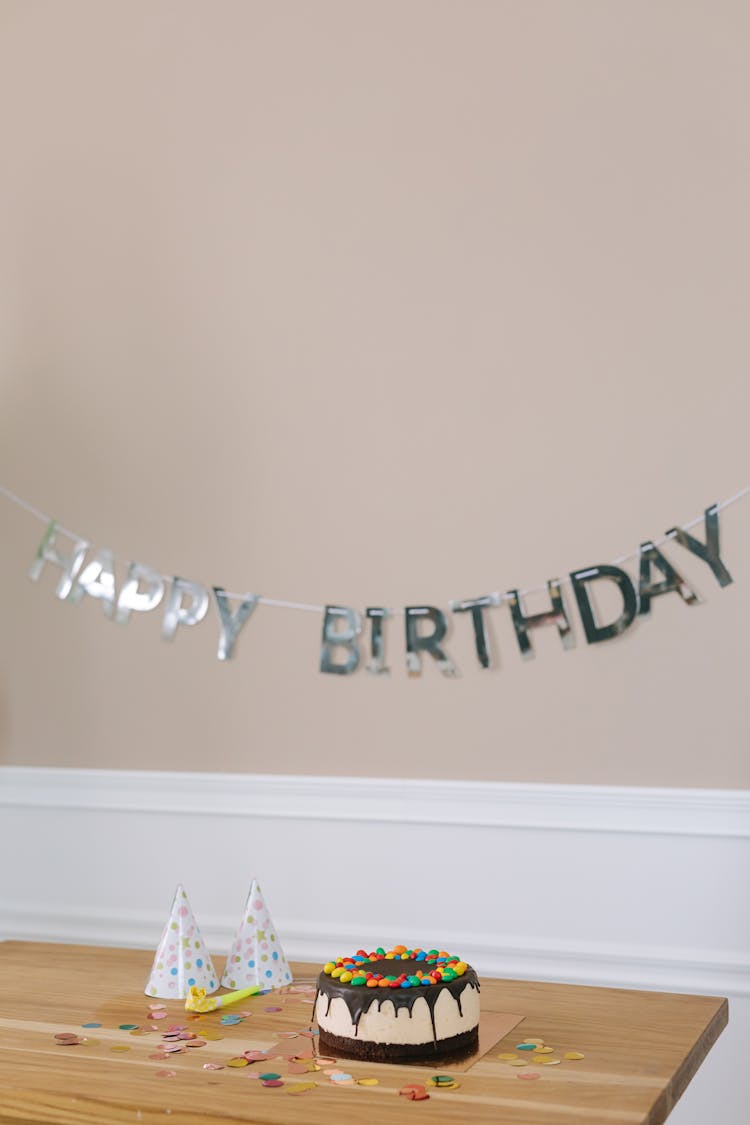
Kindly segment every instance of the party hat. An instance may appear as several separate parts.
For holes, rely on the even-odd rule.
[[[194,917],[184,888],[180,883],[176,890],[169,917],[162,934],[145,991],[146,995],[168,999],[185,999],[191,987],[195,986],[205,989],[206,993],[213,993],[218,987],[218,978]]]
[[[254,878],[251,885],[242,918],[227,958],[225,970],[221,980],[223,986],[234,989],[257,985],[264,989],[279,988],[292,982],[292,975],[259,884]]]

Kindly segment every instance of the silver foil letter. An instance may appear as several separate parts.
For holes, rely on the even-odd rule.
[[[454,613],[471,612],[477,657],[481,666],[487,669],[490,665],[489,647],[484,609],[501,604],[498,592],[476,598],[451,602],[451,608]]]
[[[447,631],[447,621],[444,613],[439,608],[428,606],[405,607],[406,651],[407,673],[411,676],[418,676],[422,674],[422,653],[428,653],[435,659],[442,674],[449,677],[457,677],[457,669],[440,645]],[[433,625],[432,633],[424,634],[419,631],[419,622],[425,620]]]
[[[105,547],[96,552],[79,572],[73,583],[68,599],[76,604],[85,596],[101,599],[106,616],[111,618],[114,614],[115,598],[115,584],[113,552]]]
[[[640,551],[639,586],[639,614],[644,615],[649,614],[651,598],[675,591],[688,605],[697,604],[701,600],[670,562],[650,540],[641,544]],[[651,573],[652,567],[656,567],[666,577],[660,581],[652,581]]]
[[[638,594],[628,574],[617,566],[603,564],[574,572],[570,575],[588,644],[592,644],[610,639],[624,632],[632,623],[638,611]],[[588,589],[588,582],[605,579],[616,582],[623,600],[623,611],[615,621],[607,625],[597,625]]]
[[[218,660],[226,660],[232,657],[235,644],[240,631],[253,612],[257,604],[259,595],[253,594],[245,594],[236,612],[232,612],[230,601],[226,596],[223,587],[212,587],[221,621],[221,630],[217,654]]]
[[[704,519],[706,540],[705,544],[681,528],[676,527],[665,533],[670,536],[674,536],[680,545],[703,560],[710,567],[720,586],[724,587],[732,583],[733,579],[720,557],[719,550],[719,534],[718,505],[714,504],[705,510]]]
[[[383,621],[391,615],[386,607],[366,607],[366,618],[371,622],[370,641],[370,659],[366,666],[367,672],[374,675],[381,675],[388,674],[390,670],[385,663],[383,631]]]
[[[575,646],[575,639],[565,607],[558,578],[547,581],[547,588],[551,602],[551,609],[534,614],[524,614],[521,604],[521,597],[518,590],[512,590],[507,593],[506,597],[510,606],[512,619],[521,654],[524,659],[534,658],[535,654],[528,634],[529,629],[548,624],[556,625],[564,649],[569,650]]]
[[[116,604],[115,621],[119,624],[127,624],[131,611],[144,612],[152,610],[161,602],[165,588],[165,582],[161,575],[150,567],[133,561],[129,563],[127,575],[120,589]],[[141,583],[145,584],[145,589],[141,590]]]
[[[358,611],[350,607],[327,605],[324,610],[320,657],[320,671],[325,673],[347,675],[354,673],[359,665],[360,653],[356,638],[361,630],[361,616]],[[334,661],[335,649],[345,649],[345,659],[341,661]]]
[[[202,621],[206,614],[209,604],[209,595],[207,589],[198,583],[174,576],[166,601],[162,626],[162,637],[166,640],[172,640],[179,625],[194,625]],[[190,599],[185,603],[184,598]]]
[[[86,541],[75,538],[72,539],[72,550],[67,554],[60,553],[57,548],[57,534],[59,526],[56,520],[51,520],[46,529],[29,571],[29,577],[34,581],[38,581],[46,562],[50,562],[62,568],[63,572],[56,587],[56,596],[62,600],[66,599],[70,592],[75,578],[80,568],[89,545]]]

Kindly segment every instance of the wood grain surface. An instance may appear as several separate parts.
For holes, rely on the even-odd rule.
[[[211,1029],[223,1037],[162,1062],[149,1058],[162,1040],[162,1026],[187,1020],[181,1003],[167,1002],[170,1018],[159,1022],[159,1030],[133,1036],[118,1025],[131,1023],[150,1028],[144,986],[153,955],[143,951],[36,943],[0,942],[0,1122],[16,1125],[116,1125],[139,1122],[178,1125],[252,1123],[256,1125],[348,1125],[356,1119],[375,1125],[394,1125],[426,1118],[441,1122],[514,1125],[661,1125],[728,1021],[726,999],[487,979],[482,981],[482,1011],[523,1013],[524,1021],[466,1073],[457,1074],[458,1090],[430,1090],[429,1101],[413,1102],[397,1093],[406,1083],[425,1082],[431,1071],[405,1066],[341,1063],[355,1077],[377,1077],[378,1086],[334,1087],[322,1071],[308,1076],[320,1085],[306,1094],[290,1095],[288,1087],[306,1077],[287,1077],[287,1062],[279,1060],[253,1066],[282,1073],[284,1087],[265,1088],[244,1069],[203,1070],[206,1061],[222,1063],[248,1049],[264,1049],[279,1041],[279,1033],[309,1027],[310,1007],[292,993],[283,1001],[258,996],[238,1007],[253,1014],[237,1026],[222,1026],[218,1012],[190,1024],[190,1030]],[[496,1057],[526,1038],[543,1038],[561,1058],[566,1051],[581,1051],[585,1058],[552,1066],[511,1067]],[[98,1043],[61,1048],[53,1037],[60,1032],[73,1032],[98,1039]],[[297,964],[292,967],[297,981],[312,981],[319,966]],[[540,1074],[537,1080],[519,1080],[519,1074],[532,1069]],[[282,1012],[266,1013],[265,1007],[284,1003]],[[93,1020],[103,1027],[86,1031],[81,1026]],[[175,1078],[157,1077],[165,1069],[176,1071]]]

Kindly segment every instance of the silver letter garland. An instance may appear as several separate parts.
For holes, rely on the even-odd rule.
[[[207,615],[211,599],[206,585],[179,577],[168,578],[150,566],[131,560],[118,589],[113,551],[100,547],[87,556],[91,544],[0,486],[0,494],[47,524],[28,574],[37,583],[49,563],[56,569],[55,596],[76,605],[86,597],[99,600],[107,617],[120,624],[127,624],[132,612],[147,613],[164,603],[161,631],[164,640],[173,640],[180,626],[198,625]],[[734,581],[720,554],[719,511],[750,494],[750,485],[720,504],[712,504],[703,512],[704,540],[697,538],[688,531],[701,522],[700,517],[683,526],[672,528],[661,541],[645,540],[637,553],[623,558],[638,558],[638,582],[617,564],[604,564],[572,571],[569,577],[587,644],[598,644],[623,634],[640,617],[650,614],[652,599],[674,591],[689,606],[700,604],[701,598],[661,548],[672,542],[707,564],[722,589]],[[362,629],[362,614],[353,607],[280,601],[251,593],[233,594],[218,586],[210,586],[219,619],[218,660],[232,659],[240,632],[259,604],[321,613],[322,619],[319,665],[321,673],[349,676],[358,670],[361,657],[358,639]],[[521,657],[534,657],[530,631],[547,624],[556,626],[563,649],[571,649],[576,642],[559,580],[554,579],[528,593],[547,592],[550,608],[527,614],[518,589],[450,602],[452,613],[471,615],[475,653],[480,666],[486,670],[491,664],[486,610],[507,603]],[[430,656],[445,677],[457,677],[457,668],[442,645],[448,630],[447,616],[438,606],[410,605],[399,611],[371,604],[364,612],[369,625],[369,657],[365,668],[370,675],[382,677],[390,671],[385,658],[384,621],[402,611],[405,625],[406,670],[410,677],[422,676],[424,655]],[[614,583],[622,603],[619,615],[611,622],[599,620],[592,598],[592,585],[602,581]]]
[[[359,664],[360,654],[356,639],[361,630],[361,616],[356,610],[349,607],[327,605],[324,610],[320,656],[320,672],[344,675],[354,674]],[[344,650],[344,661],[334,659],[335,649]]]
[[[440,609],[430,606],[411,606],[404,609],[406,632],[406,661],[407,671],[410,676],[420,676],[422,672],[422,653],[428,653],[435,659],[442,674],[448,677],[455,677],[458,671],[439,644],[447,632],[447,621],[445,615]],[[418,628],[421,621],[430,623],[433,627],[431,632],[425,633]]]

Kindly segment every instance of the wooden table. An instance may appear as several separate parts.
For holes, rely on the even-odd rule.
[[[282,1012],[266,1013],[276,997],[257,997],[237,1007],[254,1013],[238,1026],[221,1026],[219,1012],[189,1024],[191,1030],[211,1029],[224,1037],[161,1062],[150,1058],[163,1038],[161,1030],[133,1036],[119,1024],[150,1026],[143,988],[153,956],[150,952],[36,943],[0,942],[0,1122],[105,1125],[140,1122],[179,1125],[208,1125],[213,1122],[289,1125],[349,1125],[356,1120],[375,1125],[429,1120],[477,1125],[655,1125],[664,1121],[726,1024],[728,1009],[725,999],[513,981],[482,980],[482,1011],[523,1013],[523,1023],[464,1074],[455,1073],[459,1089],[430,1091],[430,1101],[414,1102],[397,1093],[404,1084],[427,1080],[433,1070],[346,1062],[342,1067],[355,1077],[378,1077],[378,1086],[334,1087],[322,1071],[308,1077],[321,1085],[306,1093],[291,1096],[287,1087],[307,1079],[286,1076],[287,1063],[278,1060],[260,1066],[283,1074],[285,1087],[268,1089],[249,1077],[259,1064],[243,1069],[204,1070],[206,1061],[222,1063],[248,1049],[261,1049],[280,1041],[280,1032],[309,1028],[310,1007],[289,993]],[[541,1038],[554,1047],[557,1058],[567,1051],[580,1051],[585,1059],[536,1067],[540,1079],[519,1081],[522,1070],[496,1058],[526,1038]],[[99,1043],[62,1048],[53,1037],[60,1031],[95,1037]],[[168,1002],[169,1017],[157,1026],[187,1022],[183,1004]],[[293,965],[296,980],[312,981],[318,966]],[[82,1030],[87,1022],[101,1022],[101,1029]],[[176,1072],[174,1077],[158,1077],[165,1068]],[[287,1043],[311,1043],[300,1037]]]

